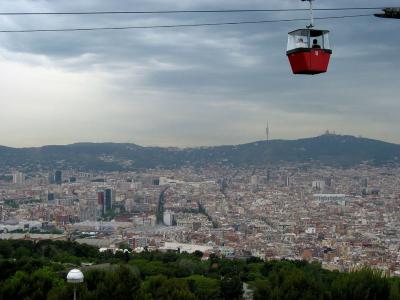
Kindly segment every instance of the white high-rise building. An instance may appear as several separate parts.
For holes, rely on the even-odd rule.
[[[168,226],[172,226],[173,224],[174,219],[174,215],[173,213],[169,211],[165,211],[163,217],[163,221],[164,225]]]
[[[23,185],[25,182],[25,174],[21,172],[19,172],[17,171],[13,173],[13,184],[19,185]]]
[[[323,191],[325,188],[325,181],[321,180],[314,180],[316,181],[312,181],[312,187],[314,190]]]

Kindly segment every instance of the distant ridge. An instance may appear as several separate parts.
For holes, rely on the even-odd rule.
[[[182,148],[143,147],[135,144],[125,143],[79,143],[59,146],[54,145],[32,148],[15,148],[0,146],[0,167],[5,169],[16,168],[30,170],[62,168],[70,168],[82,170],[102,170],[106,171],[129,170],[140,168],[173,168],[185,165],[204,166],[210,164],[222,164],[238,166],[252,166],[261,167],[268,165],[286,162],[312,162],[326,165],[345,166],[351,166],[366,162],[379,165],[400,162],[400,145],[366,138],[356,137],[348,135],[325,134],[316,137],[293,140],[280,140],[260,141],[238,145],[230,145],[210,147]]]

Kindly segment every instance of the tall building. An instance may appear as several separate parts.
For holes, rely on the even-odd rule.
[[[285,186],[288,187],[289,187],[291,183],[290,178],[290,177],[288,174],[285,178]]]
[[[267,183],[269,183],[271,179],[271,174],[269,169],[267,169],[266,179]]]
[[[259,181],[259,177],[256,175],[252,175],[250,179],[251,188],[253,192],[257,192],[258,190]]]
[[[332,187],[333,183],[333,178],[331,177],[329,177],[325,179],[325,185],[329,187]]]
[[[55,200],[55,194],[51,192],[48,192],[47,195],[47,201],[49,201],[50,202]]]
[[[168,226],[172,226],[174,224],[174,220],[175,218],[173,212],[169,211],[165,211],[167,212],[164,212],[163,217],[163,221],[164,225]]]
[[[59,184],[59,186],[62,182],[62,172],[60,170],[56,170],[58,171],[55,171],[54,176],[54,182],[55,184]]]
[[[17,172],[19,171],[13,173],[13,184],[19,185],[23,185],[25,182],[25,174],[21,172]]]
[[[48,184],[54,184],[54,173],[50,172],[48,174]]]
[[[323,191],[325,188],[325,180],[315,180],[313,181],[312,182],[312,188],[317,191]]]
[[[105,205],[105,210],[106,212],[112,209],[113,201],[113,193],[112,189],[108,188],[109,189],[105,189],[104,194],[105,192],[105,202],[104,207]]]
[[[218,180],[219,186],[220,186],[220,190],[223,194],[224,193],[228,186],[227,181],[225,178],[222,178]]]
[[[361,187],[366,188],[368,187],[368,178],[363,178],[361,181]]]
[[[97,200],[98,206],[97,211],[98,209],[98,215],[101,216],[104,214],[105,210],[105,192],[103,191],[98,191],[97,194]]]

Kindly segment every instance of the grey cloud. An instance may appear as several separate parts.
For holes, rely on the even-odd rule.
[[[310,135],[321,132],[329,125],[348,133],[368,135],[367,125],[372,120],[387,130],[386,138],[400,141],[393,128],[399,129],[395,112],[400,108],[395,99],[399,92],[397,71],[399,67],[397,56],[400,42],[396,35],[400,28],[400,23],[393,20],[380,20],[372,18],[318,21],[319,26],[331,29],[334,48],[330,70],[327,74],[312,77],[292,76],[285,53],[286,33],[295,28],[304,26],[305,22],[217,27],[68,33],[0,34],[1,56],[6,61],[22,65],[32,72],[25,80],[34,80],[34,70],[40,69],[45,80],[54,70],[71,82],[71,102],[62,102],[65,113],[71,115],[72,123],[53,107],[55,91],[43,90],[40,94],[36,87],[24,81],[19,86],[27,91],[15,100],[26,104],[25,96],[43,97],[43,113],[31,119],[39,125],[28,130],[30,135],[42,131],[39,143],[68,142],[83,140],[98,140],[131,141],[148,144],[179,145],[195,145],[243,142],[262,137],[263,128],[267,119],[273,122],[280,137],[290,137]],[[272,19],[286,17],[288,14],[249,14],[221,15],[112,16],[90,17],[1,17],[2,25],[8,29],[19,28],[43,28],[187,23],[232,20]],[[155,0],[149,1],[3,1],[0,5],[1,11],[69,11],[100,10],[205,9],[250,7],[242,1],[168,1]],[[289,1],[261,1],[252,1],[251,7],[258,8],[304,7],[304,3]],[[87,89],[82,97],[80,86],[74,86],[71,75],[87,80]],[[336,1],[334,7],[358,6],[358,1]],[[60,129],[57,133],[48,125],[60,118]],[[24,129],[16,128],[16,136],[23,141]],[[317,5],[321,7],[333,6],[331,2],[320,0]],[[362,6],[377,6],[376,1],[363,1]],[[61,85],[57,92],[68,95],[67,87]],[[5,138],[4,143],[18,144],[15,138]],[[14,113],[16,117],[22,119],[30,112]],[[86,123],[91,123],[83,130],[78,129]],[[318,13],[316,15],[332,15],[336,13]],[[389,6],[397,1],[386,1]],[[308,16],[298,12],[297,17]]]

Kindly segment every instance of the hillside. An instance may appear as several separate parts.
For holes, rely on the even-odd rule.
[[[62,168],[71,168],[85,170],[102,170],[106,171],[119,170],[128,170],[140,168],[174,168],[188,164],[196,166],[203,166],[209,164],[227,164],[237,166],[261,166],[284,162],[316,162],[328,165],[349,166],[358,164],[365,161],[378,165],[390,162],[396,162],[400,156],[400,145],[375,140],[344,135],[325,134],[317,137],[294,140],[282,140],[260,141],[246,144],[182,149],[174,148],[144,147],[133,144],[121,143],[79,143],[61,146],[46,146],[35,148],[20,148],[0,147],[0,168],[23,168],[28,170]]]

